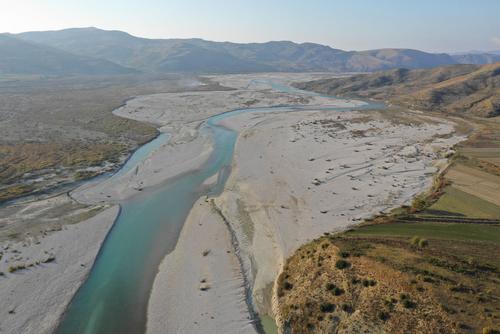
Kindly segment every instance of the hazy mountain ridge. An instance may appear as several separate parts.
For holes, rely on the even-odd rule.
[[[0,43],[2,66],[0,73],[19,74],[67,75],[74,74],[121,74],[135,71],[159,73],[185,72],[198,73],[292,72],[326,71],[331,72],[369,72],[399,68],[427,68],[460,63],[470,63],[479,64],[496,62],[500,56],[492,54],[468,54],[454,55],[429,53],[410,49],[382,49],[363,51],[345,51],[327,46],[313,43],[296,43],[288,41],[275,41],[264,43],[247,43],[215,42],[198,39],[151,39],[136,37],[121,31],[108,31],[95,28],[73,28],[57,31],[28,32],[15,35],[6,34],[0,35],[3,40],[9,40]]]
[[[295,86],[302,89],[311,90],[330,95],[367,97],[382,100],[388,100],[394,103],[401,104],[417,109],[471,114],[479,116],[493,117],[500,115],[500,62],[494,64],[482,65],[455,65],[429,69],[419,69],[415,70],[399,69],[369,74],[356,75],[351,77],[327,79],[295,84]]]
[[[136,72],[136,70],[123,67],[107,60],[75,55],[49,46],[28,42],[17,38],[7,34],[0,34],[0,74],[47,75],[83,75],[96,74],[105,75],[128,74]]]
[[[493,59],[476,55],[472,57],[428,53],[409,49],[383,49],[363,51],[345,51],[314,43],[305,43],[299,44],[287,41],[276,41],[264,43],[253,43],[243,44],[227,42],[213,42],[200,39],[149,39],[136,37],[122,31],[107,31],[94,28],[76,28],[58,31],[30,32],[15,35],[21,39],[46,45],[78,55],[105,59],[120,65],[148,72],[214,72],[218,73],[237,72],[286,71],[368,72],[402,67],[408,68],[434,67],[467,61],[482,62],[492,61]]]

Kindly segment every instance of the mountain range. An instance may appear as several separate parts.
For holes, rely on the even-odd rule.
[[[126,68],[105,59],[89,57],[81,55],[77,55],[44,45],[28,42],[7,34],[0,34],[0,74],[14,74],[29,75],[33,74],[42,75],[91,75],[98,74],[105,75],[128,74],[137,72],[137,70]]]
[[[360,74],[349,77],[325,79],[295,84],[296,88],[310,90],[329,95],[358,97],[389,101],[394,104],[406,106],[413,109],[445,112],[459,114],[466,114],[485,117],[494,117],[500,115],[500,62],[494,64],[480,65],[453,65],[430,69],[396,69],[388,71],[365,74]]]
[[[264,43],[251,43],[245,44],[225,42],[215,42],[198,39],[151,39],[136,37],[121,31],[110,31],[93,28],[75,28],[56,31],[27,32],[18,34],[0,34],[0,73],[23,74],[117,74],[139,72],[170,73],[175,72],[208,73],[230,73],[288,71],[370,72],[395,68],[424,68],[463,63],[482,64],[500,61],[500,54],[467,54],[451,55],[443,53],[438,54],[409,49],[382,49],[363,51],[345,51],[314,43],[296,43],[288,41],[275,41]]]

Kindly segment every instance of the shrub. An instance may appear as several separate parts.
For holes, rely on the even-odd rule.
[[[372,279],[363,279],[362,283],[364,287],[374,286],[376,285],[376,281]]]
[[[422,194],[414,198],[414,199],[411,206],[410,212],[416,212],[424,210],[424,209],[430,205],[429,201],[426,197],[426,196]]]
[[[338,254],[343,258],[348,258],[350,255],[350,253],[346,251],[342,251]]]
[[[428,246],[429,242],[428,244],[428,240],[424,239],[420,239],[418,243],[418,245],[420,248],[424,248],[424,247]]]
[[[383,321],[384,321],[388,320],[390,316],[389,315],[387,312],[383,311],[379,311],[378,316],[379,319]]]
[[[402,292],[399,296],[400,300],[403,301],[409,299],[409,296],[407,294],[403,293]]]
[[[415,307],[417,305],[409,299],[407,299],[403,300],[403,303],[402,303],[405,308],[410,309]]]
[[[287,281],[285,281],[283,285],[284,289],[287,290],[291,290],[293,288],[293,284]]]
[[[428,276],[424,276],[422,280],[425,282],[429,283],[433,283],[434,281],[434,279],[433,278]]]
[[[344,269],[349,267],[350,265],[350,263],[342,259],[340,259],[336,261],[335,266],[338,269]]]
[[[485,327],[484,329],[483,327],[482,333],[485,334],[500,334],[500,331],[492,328],[490,327]]]
[[[335,304],[329,303],[324,303],[320,305],[320,308],[321,312],[326,313],[332,313],[335,309]]]
[[[419,246],[418,245],[420,241],[420,237],[419,236],[415,236],[410,239],[410,243],[415,246]]]
[[[343,303],[341,306],[341,307],[343,311],[348,313],[352,313],[353,309],[351,305],[346,303]]]

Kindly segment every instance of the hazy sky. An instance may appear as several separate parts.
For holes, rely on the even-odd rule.
[[[298,42],[316,42],[347,50],[356,50],[389,47],[401,47],[435,51],[500,50],[500,0],[347,0],[343,1],[327,0],[133,0],[0,0],[0,32],[18,32],[34,30],[50,30],[77,27],[95,26],[104,29],[113,29],[126,31],[134,35],[153,38],[183,38],[198,37],[215,41],[258,42],[273,40],[290,40]]]

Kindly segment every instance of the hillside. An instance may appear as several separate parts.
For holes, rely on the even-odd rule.
[[[47,46],[21,40],[10,35],[4,34],[0,34],[0,74],[46,75],[94,75],[92,74],[107,75],[124,74],[137,72],[134,70],[118,65],[107,60],[91,58],[86,56],[76,55]]]
[[[334,78],[295,84],[300,89],[311,90],[329,95],[346,96],[353,96],[383,100],[388,100],[393,103],[423,110],[435,110],[454,113],[465,113],[480,116],[492,117],[500,115],[500,63],[479,66],[475,65],[457,65],[441,67],[433,69],[420,69],[416,70],[398,69],[370,74],[364,74],[343,78]]]
[[[490,53],[470,53],[472,54],[468,54],[452,55],[452,56],[458,63],[463,64],[490,64],[498,62],[500,62],[500,54]]]
[[[385,49],[365,51],[345,51],[313,43],[305,43],[299,44],[287,41],[242,44],[226,42],[214,42],[197,39],[149,39],[136,37],[122,31],[107,31],[94,28],[77,28],[58,31],[28,32],[17,35],[21,39],[46,45],[79,55],[104,59],[128,67],[150,72],[233,72],[293,71],[367,72],[401,67],[410,68],[433,67],[458,63],[453,57],[447,54],[436,54],[407,49]],[[480,61],[483,59],[475,57],[474,61]]]

